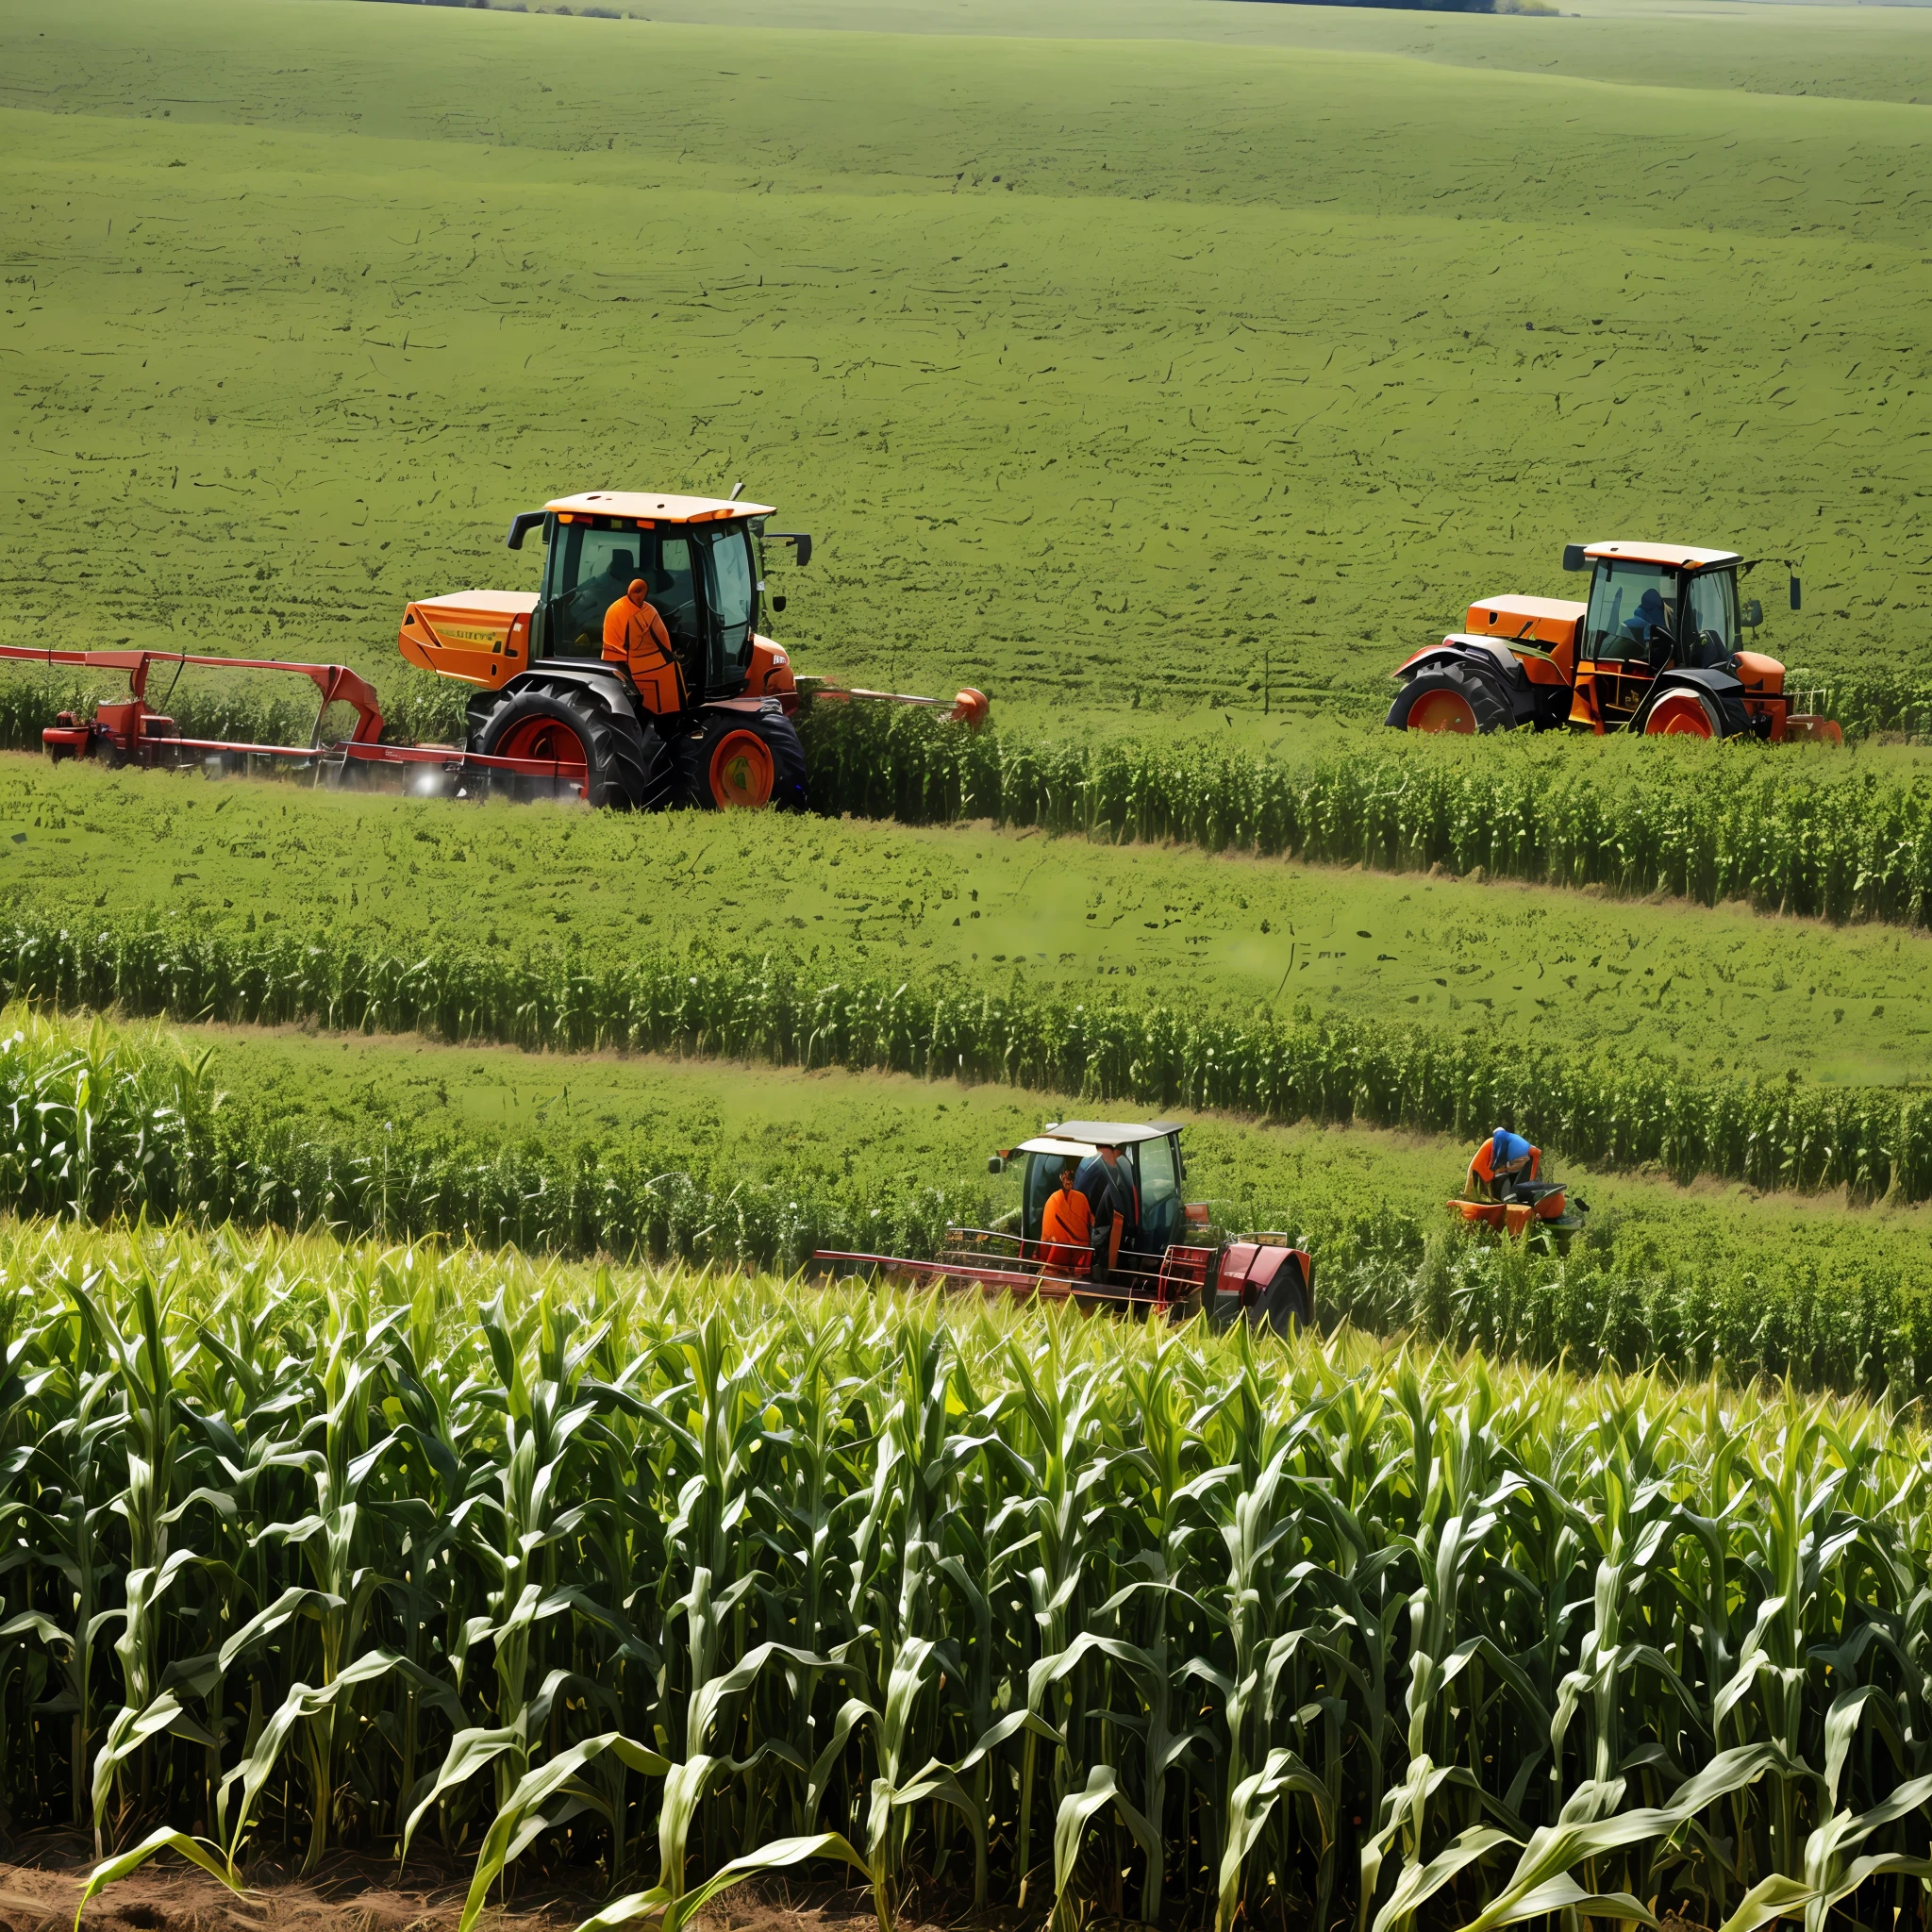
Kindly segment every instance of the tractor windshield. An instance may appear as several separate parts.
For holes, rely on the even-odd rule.
[[[597,658],[601,656],[604,620],[611,606],[625,595],[631,581],[641,577],[681,658],[691,666],[698,643],[697,607],[691,540],[684,529],[643,530],[614,519],[558,526],[546,561],[546,645],[550,656]]]
[[[1143,1245],[1151,1250],[1163,1249],[1179,1236],[1182,1227],[1181,1177],[1177,1137],[1166,1137],[1141,1143],[1135,1152],[1141,1200],[1141,1212]]]
[[[1601,558],[1595,565],[1585,625],[1585,658],[1596,659],[1635,659],[1662,663],[1676,633],[1678,574],[1674,568],[1645,562]]]

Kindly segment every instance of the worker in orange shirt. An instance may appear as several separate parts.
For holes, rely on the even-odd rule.
[[[1086,1194],[1075,1185],[1079,1162],[1071,1157],[1063,1162],[1058,1190],[1048,1197],[1042,1213],[1040,1259],[1046,1274],[1060,1277],[1087,1273],[1091,1264],[1092,1208]]]
[[[685,709],[686,694],[682,670],[672,651],[670,636],[659,613],[648,601],[648,586],[644,578],[632,579],[625,595],[610,605],[604,619],[602,659],[621,666],[647,712],[661,716]]]

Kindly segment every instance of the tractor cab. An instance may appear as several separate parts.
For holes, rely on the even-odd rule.
[[[786,603],[765,588],[765,542],[791,542],[801,564],[810,558],[810,537],[765,532],[770,507],[745,502],[633,491],[595,491],[555,500],[512,521],[507,547],[520,550],[531,530],[540,530],[545,557],[536,593],[475,591],[410,604],[399,637],[402,656],[422,667],[489,691],[504,689],[511,678],[542,663],[601,663],[605,615],[640,578],[669,634],[691,708],[749,695],[791,698],[796,689],[786,654],[758,632]],[[676,708],[669,685],[661,697],[649,693],[648,709]]]
[[[1057,1187],[1064,1160],[1097,1161],[1102,1144],[1118,1147],[1120,1163],[1132,1179],[1140,1205],[1139,1252],[1154,1257],[1179,1240],[1192,1216],[1183,1198],[1186,1171],[1180,1145],[1181,1126],[1171,1123],[1133,1124],[1078,1121],[1050,1124],[1042,1134],[990,1158],[989,1172],[998,1174],[1017,1162],[1022,1179],[1021,1237],[1027,1242],[1038,1241],[1046,1201]],[[1207,1220],[1204,1207],[1197,1218]]]
[[[1594,732],[1626,727],[1641,717],[1646,734],[1717,737],[1751,735],[1777,741],[1792,735],[1783,663],[1745,647],[1744,629],[1763,623],[1758,600],[1740,601],[1738,577],[1745,560],[1733,552],[1642,542],[1607,542],[1566,550],[1565,568],[1591,574],[1575,649],[1574,690],[1569,723]],[[1795,575],[1790,582],[1791,608],[1800,608],[1801,590]]]

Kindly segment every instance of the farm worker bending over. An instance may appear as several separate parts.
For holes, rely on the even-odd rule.
[[[685,708],[682,670],[672,653],[670,635],[660,616],[648,600],[648,584],[640,577],[630,582],[626,594],[610,605],[604,621],[602,659],[624,667],[646,709],[657,716],[674,713]]]
[[[1130,1232],[1138,1234],[1139,1200],[1130,1171],[1120,1166],[1117,1147],[1099,1143],[1095,1157],[1089,1159],[1079,1169],[1078,1185],[1091,1207],[1093,1269],[1097,1279],[1107,1281],[1117,1262],[1124,1237]]]
[[[1486,1189],[1492,1199],[1502,1198],[1506,1183],[1525,1173],[1533,1180],[1540,1167],[1540,1150],[1507,1127],[1499,1125],[1480,1146],[1470,1165],[1467,1184],[1469,1196],[1474,1199]]]
[[[1091,1210],[1087,1196],[1075,1185],[1078,1163],[1071,1157],[1063,1162],[1057,1191],[1049,1196],[1043,1209],[1041,1233],[1041,1259],[1047,1273],[1069,1275],[1085,1271],[1089,1263],[1092,1224]]]

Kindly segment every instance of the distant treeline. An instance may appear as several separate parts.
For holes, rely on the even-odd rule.
[[[1560,10],[1542,0],[1266,0],[1266,4],[1335,5],[1400,10],[1481,14],[1504,14],[1556,17]],[[465,4],[465,0],[425,0],[425,4]]]
[[[613,20],[627,17],[615,9],[592,5],[574,7],[564,4],[549,7],[526,4],[526,0],[376,0],[376,4],[422,6],[519,12],[551,13],[556,15]],[[1493,9],[1486,6],[1457,10],[1489,11]]]

